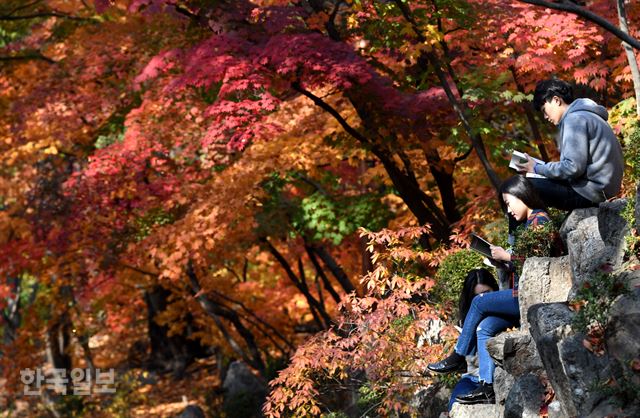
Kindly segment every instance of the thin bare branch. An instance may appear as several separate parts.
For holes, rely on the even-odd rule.
[[[542,7],[571,13],[581,17],[601,27],[612,34],[636,49],[640,51],[640,41],[626,33],[609,21],[585,8],[584,8],[577,4],[569,1],[563,0],[559,2],[552,2],[541,0],[518,0],[524,3],[530,4]]]

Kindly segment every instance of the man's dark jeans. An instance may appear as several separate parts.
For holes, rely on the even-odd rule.
[[[598,203],[592,202],[574,191],[568,182],[564,181],[547,179],[533,178],[529,178],[531,183],[541,198],[548,206],[567,211],[580,208],[597,207]]]

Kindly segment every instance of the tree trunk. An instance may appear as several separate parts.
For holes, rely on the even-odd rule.
[[[46,358],[53,369],[63,369],[66,376],[70,376],[72,367],[71,348],[70,344],[71,340],[71,320],[68,312],[64,312],[63,314],[53,320],[46,331],[45,336]],[[67,394],[71,391],[72,383],[70,377],[67,383]],[[45,396],[49,396],[48,391],[45,391]]]
[[[311,248],[314,253],[318,255],[325,265],[336,279],[346,293],[356,292],[357,296],[362,296],[356,287],[352,283],[346,273],[338,263],[331,255],[323,246],[315,246]]]
[[[148,360],[150,367],[172,372],[178,377],[182,376],[186,367],[190,364],[198,357],[203,357],[207,355],[207,350],[198,341],[188,338],[192,331],[191,324],[187,325],[181,334],[169,336],[169,328],[156,322],[157,316],[167,308],[167,301],[171,292],[160,285],[157,285],[144,292],[145,301],[147,305],[148,319],[148,334],[150,342],[151,352]]]
[[[336,303],[340,303],[340,297],[333,287],[321,266],[314,253],[312,248],[309,245],[305,244],[305,249],[309,258],[313,265],[318,275],[321,279],[324,287],[329,293]],[[319,292],[321,291],[319,288]]]
[[[20,306],[20,295],[22,288],[22,281],[20,277],[7,278],[7,283],[10,287],[14,298],[7,298],[7,307],[0,312],[3,320],[3,341],[5,345],[11,344],[15,339],[21,321]],[[35,288],[33,293],[32,297],[35,297]]]
[[[640,118],[640,73],[635,53],[633,49],[628,43],[623,41],[622,44],[624,50],[630,67],[634,87],[636,102],[636,113]],[[620,30],[628,36],[629,32],[624,0],[616,0],[618,13]]]
[[[262,240],[267,246],[269,250],[283,268],[289,278],[305,297],[309,305],[310,311],[314,318],[320,329],[328,329],[333,322],[329,315],[320,303],[310,292],[306,282],[297,277],[293,270],[282,254],[274,247],[268,239],[262,237]]]
[[[454,223],[462,218],[458,210],[453,186],[454,182],[453,173],[455,162],[451,161],[443,161],[438,153],[437,149],[430,147],[424,147],[424,154],[439,191],[445,215],[450,223]]]
[[[227,309],[216,303],[206,295],[201,287],[193,266],[190,262],[187,271],[187,277],[191,292],[204,310],[214,321],[219,329],[223,334],[233,350],[248,364],[255,368],[262,376],[265,376],[266,368],[253,333],[243,324],[239,315],[233,310]],[[246,345],[246,349],[243,348],[228,331],[220,318],[226,318],[235,328],[240,337],[243,339]]]

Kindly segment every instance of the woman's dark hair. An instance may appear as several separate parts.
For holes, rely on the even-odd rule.
[[[553,78],[539,82],[536,86],[534,93],[533,104],[534,108],[538,111],[540,111],[545,103],[549,101],[555,96],[559,97],[567,104],[573,103],[573,89],[571,85],[565,81]]]
[[[475,296],[475,285],[482,284],[489,286],[493,291],[497,291],[499,287],[497,282],[493,275],[487,270],[483,268],[470,270],[465,279],[459,300],[459,312],[460,324],[463,325],[466,316],[470,308],[472,300]]]
[[[499,200],[502,208],[505,213],[507,212],[507,205],[503,198],[503,194],[510,194],[521,200],[529,209],[540,209],[545,210],[547,209],[546,205],[542,200],[529,180],[523,175],[516,175],[507,179],[501,184],[499,192]]]

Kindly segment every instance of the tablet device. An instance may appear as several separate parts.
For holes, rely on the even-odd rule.
[[[490,250],[491,245],[490,243],[477,235],[472,233],[471,236],[471,249],[476,251],[489,258],[492,258],[491,249]]]

